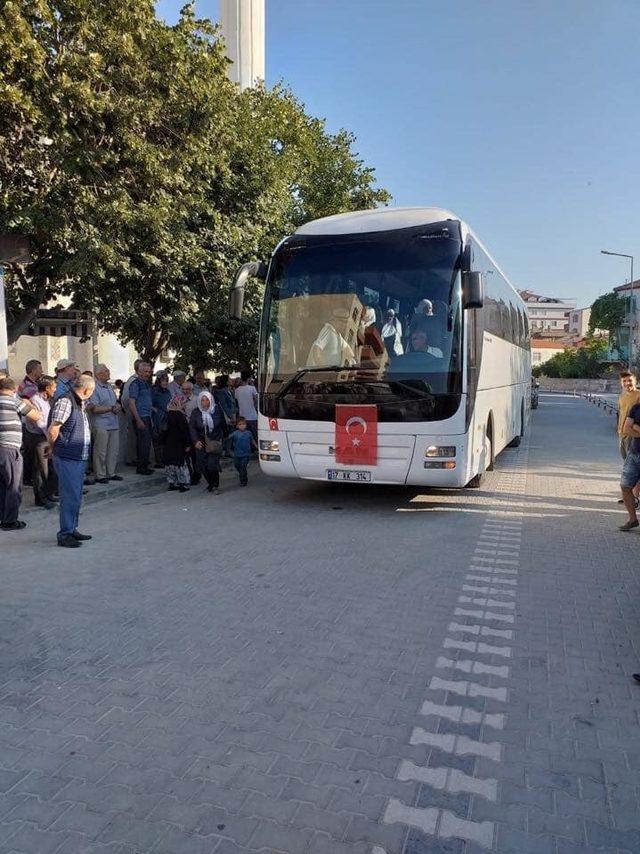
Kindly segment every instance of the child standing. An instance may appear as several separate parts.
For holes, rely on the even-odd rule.
[[[247,420],[241,417],[237,421],[237,429],[232,433],[230,437],[233,449],[234,461],[234,466],[238,472],[241,487],[247,486],[248,481],[247,468],[249,459],[251,455],[252,446],[257,449],[257,444],[254,439],[252,433],[247,430]]]

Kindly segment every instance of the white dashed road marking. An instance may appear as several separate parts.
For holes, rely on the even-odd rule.
[[[508,704],[508,685],[495,685],[496,680],[509,680],[511,673],[509,664],[498,661],[512,658],[512,647],[503,642],[513,640],[513,628],[497,628],[496,624],[515,624],[522,520],[515,517],[523,512],[523,502],[511,501],[508,507],[500,502],[483,525],[453,613],[458,620],[449,623],[442,647],[450,656],[438,655],[435,668],[477,677],[480,681],[432,676],[426,690],[446,694],[447,702],[423,701],[420,712],[425,719],[425,727],[414,727],[410,737],[410,745],[422,745],[437,750],[441,766],[418,765],[408,760],[401,760],[396,774],[397,780],[418,782],[423,786],[452,795],[469,794],[494,802],[498,800],[497,779],[477,777],[453,767],[447,767],[446,755],[480,757],[500,763],[503,752],[502,742],[488,738],[487,729],[493,729],[498,740],[505,726],[507,715],[502,712],[487,713],[465,706],[465,698],[484,698],[494,702]],[[439,806],[416,807],[390,797],[382,821],[386,824],[400,824],[426,835],[442,839],[457,838],[487,848],[494,847],[495,827],[493,821],[474,821]],[[524,442],[516,456],[503,472],[496,491],[524,495],[527,451]],[[472,738],[459,731],[446,732],[459,723],[478,727],[479,738]],[[382,847],[374,846],[370,854],[389,854]],[[460,704],[447,701],[459,697]],[[490,643],[479,638],[491,638]],[[493,684],[484,684],[483,678]]]

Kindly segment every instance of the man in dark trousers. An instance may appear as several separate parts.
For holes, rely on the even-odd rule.
[[[3,376],[0,379],[0,525],[2,530],[11,531],[25,529],[26,523],[18,519],[22,490],[23,457],[21,453],[22,435],[22,427],[20,415],[36,421],[40,414],[27,399],[23,400],[16,397],[16,382],[9,377]]]
[[[152,395],[150,381],[152,370],[151,365],[147,362],[139,362],[136,372],[136,377],[129,386],[128,395],[129,410],[136,435],[137,461],[136,474],[147,475],[152,474],[149,464],[152,440],[151,424],[152,414]]]
[[[48,438],[52,447],[54,466],[58,476],[59,492],[60,529],[57,536],[58,543],[60,547],[75,548],[80,546],[82,541],[90,540],[91,536],[79,532],[78,524],[82,495],[82,490],[91,443],[89,422],[85,410],[85,402],[94,393],[95,381],[92,377],[82,375],[74,381],[69,390],[56,401],[52,409]]]

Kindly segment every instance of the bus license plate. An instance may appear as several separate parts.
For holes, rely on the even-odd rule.
[[[327,472],[327,479],[330,481],[344,481],[367,482],[371,482],[371,473],[367,471],[355,471],[330,469]]]

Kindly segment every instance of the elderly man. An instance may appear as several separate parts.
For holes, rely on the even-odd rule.
[[[122,480],[122,477],[116,474],[119,449],[119,425],[118,414],[121,408],[117,401],[115,392],[110,383],[110,369],[104,364],[98,364],[95,370],[96,386],[93,394],[87,403],[86,410],[92,414],[92,428],[93,468],[97,483],[107,484],[111,480]]]
[[[152,438],[151,420],[152,416],[152,393],[150,383],[152,368],[149,362],[140,362],[136,372],[136,376],[129,388],[129,408],[136,435],[137,462],[136,473],[143,475],[149,475],[153,473],[149,466]]]
[[[143,360],[139,358],[134,361],[133,368],[133,373],[123,384],[120,395],[120,403],[124,414],[127,427],[126,448],[126,464],[130,466],[135,464],[136,448],[136,440],[135,429],[132,421],[130,417],[129,402],[129,389],[132,383],[137,378],[137,371],[139,366]]]
[[[55,368],[57,381],[55,394],[53,399],[54,401],[71,391],[76,378],[79,374],[79,367],[73,360],[67,359],[63,359],[58,361]]]
[[[175,370],[173,374],[173,380],[169,383],[168,388],[171,393],[171,396],[174,397],[182,393],[182,387],[186,379],[186,373],[181,370]]]
[[[18,387],[18,397],[29,399],[38,392],[38,382],[43,374],[42,364],[39,360],[33,359],[27,362],[25,368],[25,377]]]
[[[91,441],[89,422],[85,410],[85,404],[95,390],[95,379],[83,375],[76,379],[69,390],[54,403],[51,415],[51,423],[48,433],[49,442],[52,447],[54,466],[58,476],[59,492],[60,529],[57,536],[58,546],[72,548],[78,548],[82,541],[90,540],[91,536],[79,532],[78,524],[82,495],[82,490]]]
[[[28,400],[21,400],[16,397],[16,382],[9,377],[1,377],[0,382],[0,523],[3,530],[20,530],[26,527],[26,523],[18,519],[21,497],[23,460],[20,449],[22,442],[22,425],[19,416],[25,416],[34,421],[38,420],[40,413]]]
[[[194,379],[193,388],[194,394],[198,397],[202,391],[208,391],[210,384],[203,369],[196,369],[194,373]]]

